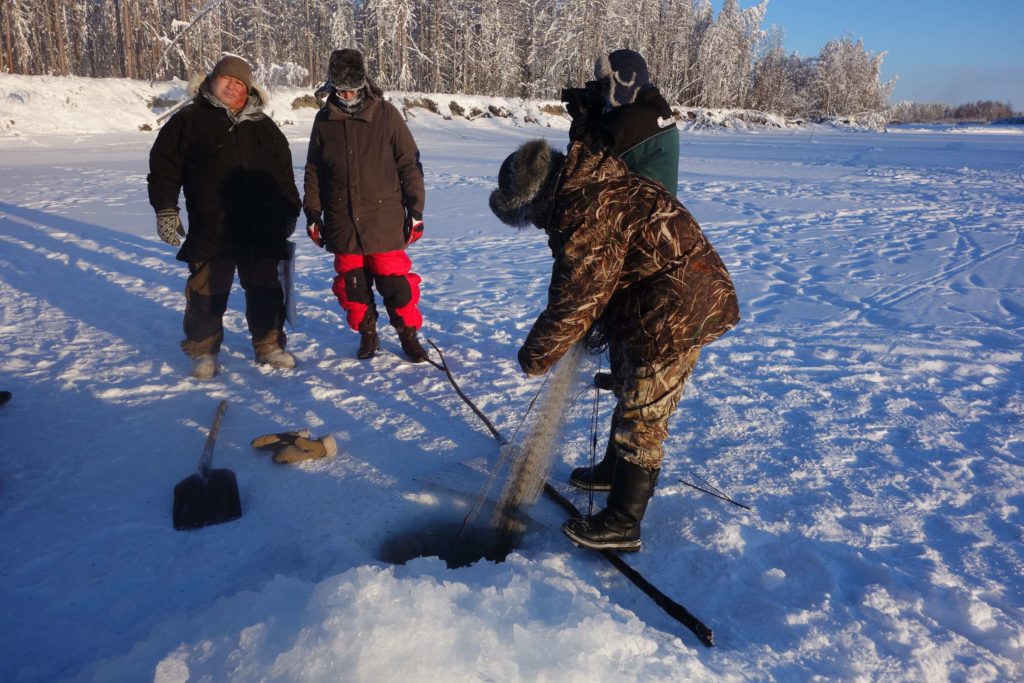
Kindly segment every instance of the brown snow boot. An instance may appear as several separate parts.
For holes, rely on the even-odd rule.
[[[360,342],[357,352],[357,358],[363,360],[373,358],[380,346],[379,338],[376,331],[376,317],[368,315],[359,326]]]
[[[641,546],[640,524],[645,514],[647,506],[656,486],[659,471],[646,469],[620,458],[615,466],[607,507],[589,519],[573,518],[563,524],[562,531],[577,545],[600,550],[618,550],[630,552],[639,550]]]
[[[208,381],[218,374],[219,366],[216,354],[204,354],[193,358],[192,376],[197,379],[203,381]]]
[[[412,362],[417,363],[428,361],[428,355],[418,339],[416,328],[402,325],[403,326],[396,325],[402,350]]]
[[[256,357],[257,364],[269,366],[274,369],[292,369],[296,367],[296,361],[295,356],[281,348],[272,348],[266,350],[258,351]]]

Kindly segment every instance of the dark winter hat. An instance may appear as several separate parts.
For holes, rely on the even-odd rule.
[[[626,49],[620,49],[598,57],[595,63],[595,79],[600,80],[606,78],[610,81],[606,95],[611,106],[615,107],[634,102],[642,88],[650,83],[650,77],[648,67],[643,57],[637,52]]]
[[[537,201],[549,183],[553,182],[565,158],[564,154],[554,151],[544,138],[526,142],[504,160],[500,168],[498,178],[498,188],[490,194],[489,204],[492,211],[503,223],[516,227],[523,227],[529,224],[533,217]]]
[[[234,78],[242,82],[245,86],[247,91],[252,90],[253,80],[253,76],[251,66],[243,59],[239,57],[229,55],[222,58],[214,67],[211,73],[212,78],[223,76]]]
[[[330,57],[327,81],[338,90],[360,90],[367,84],[367,80],[362,53],[355,49],[347,48],[333,51]]]

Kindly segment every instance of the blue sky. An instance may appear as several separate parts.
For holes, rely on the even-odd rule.
[[[883,80],[899,75],[892,101],[945,102],[953,105],[980,100],[1010,101],[1017,111],[1024,110],[1024,0],[770,0],[763,26],[779,25],[785,32],[784,46],[789,51],[813,57],[828,40],[848,35],[855,40],[862,38],[868,51],[888,53],[883,62]],[[739,0],[742,8],[756,5],[756,0]],[[712,0],[717,13],[723,0]]]

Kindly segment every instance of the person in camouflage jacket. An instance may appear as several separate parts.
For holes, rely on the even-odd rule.
[[[562,529],[575,543],[599,549],[637,550],[640,546],[640,522],[653,493],[664,454],[662,443],[667,436],[667,425],[702,347],[729,331],[740,320],[736,293],[726,267],[687,209],[659,183],[629,173],[625,163],[606,149],[591,149],[581,142],[571,143],[567,156],[553,150],[544,139],[527,142],[505,160],[499,172],[499,186],[490,197],[491,210],[506,224],[522,227],[531,223],[546,232],[554,259],[547,304],[527,336],[517,358],[527,375],[545,374],[575,343],[583,342],[592,350],[608,348],[613,388],[618,399],[613,418],[608,506],[588,520],[569,520]]]

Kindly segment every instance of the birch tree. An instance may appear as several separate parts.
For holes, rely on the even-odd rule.
[[[376,74],[382,86],[404,90],[415,90],[414,70],[419,60],[420,53],[414,33],[416,25],[416,6],[413,0],[368,0],[363,4],[364,44],[369,68]]]
[[[865,49],[862,39],[854,43],[848,36],[828,42],[822,49],[817,60],[812,88],[816,113],[826,116],[848,115],[869,112],[879,112],[883,110],[895,84],[895,79],[883,84],[880,79],[882,61],[886,53],[873,53]]]

